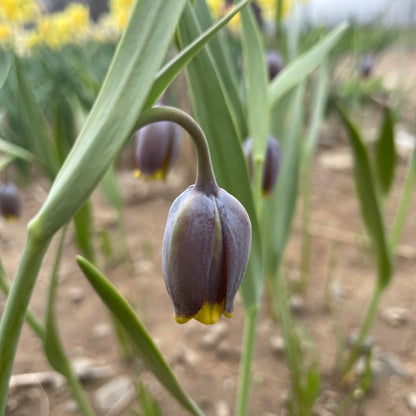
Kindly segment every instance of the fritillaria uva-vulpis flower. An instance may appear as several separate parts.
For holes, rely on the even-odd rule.
[[[13,183],[9,182],[0,185],[0,212],[2,216],[6,218],[6,220],[13,220],[20,216],[20,199],[18,189]]]
[[[266,152],[263,168],[262,191],[264,196],[268,196],[272,194],[278,177],[281,161],[281,149],[277,139],[271,136],[269,136],[267,143]],[[247,138],[243,144],[243,149],[247,162],[250,174],[252,174],[253,170],[252,149],[252,138]]]
[[[146,125],[135,133],[135,147],[134,151],[135,173],[135,177],[141,177],[148,179],[164,180],[170,169],[178,157],[181,137],[178,124],[168,121],[159,121],[154,123]]]
[[[223,315],[230,317],[233,310],[233,302],[246,270],[251,246],[251,225],[249,217],[241,203],[229,193],[218,186],[213,172],[206,140],[198,125],[199,133],[191,135],[195,145],[198,164],[196,183],[185,190],[173,203],[169,212],[163,242],[162,254],[164,278],[168,292],[174,307],[175,319],[178,323],[184,323],[193,318],[205,324],[213,324]]]
[[[266,54],[266,66],[268,71],[269,81],[271,81],[281,72],[284,67],[284,62],[282,57],[278,52],[274,51],[268,51]]]

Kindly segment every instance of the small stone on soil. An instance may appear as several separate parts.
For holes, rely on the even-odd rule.
[[[284,354],[285,350],[285,343],[283,337],[276,335],[277,336],[273,336],[270,340],[270,346],[273,354],[274,354],[280,357],[281,356]]]
[[[403,325],[406,324],[409,318],[410,312],[409,310],[401,307],[391,307],[384,309],[381,313],[381,318],[388,324],[393,327],[398,327]]]
[[[290,298],[289,303],[289,307],[292,312],[298,314],[302,313],[304,310],[304,302],[303,298],[299,295],[292,295]]]
[[[134,399],[135,395],[135,391],[134,386],[130,378],[126,376],[120,376],[116,378],[105,384],[97,390],[94,395],[96,403],[100,410],[104,412],[108,412],[120,403],[120,406],[125,403],[125,407]]]
[[[94,326],[92,331],[94,336],[98,338],[104,337],[110,335],[112,330],[110,325],[107,323],[103,322]]]
[[[71,303],[76,304],[78,304],[82,302],[85,296],[83,289],[79,287],[74,286],[67,289],[67,295]]]
[[[220,340],[226,333],[228,329],[228,325],[224,322],[219,322],[212,326],[207,328],[207,331],[201,339],[199,344],[202,348],[209,349],[214,348],[218,344]]]
[[[217,402],[215,406],[215,415],[218,416],[230,416],[231,414],[230,409],[228,405],[224,400],[221,400]]]
[[[416,392],[408,392],[405,397],[406,402],[408,407],[412,412],[416,413]]]

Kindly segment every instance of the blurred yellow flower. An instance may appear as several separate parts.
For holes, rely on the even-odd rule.
[[[224,0],[207,0],[207,3],[211,10],[214,17],[214,18],[218,18],[222,15],[224,7]]]
[[[45,44],[52,48],[57,48],[65,44],[78,41],[83,39],[87,33],[89,25],[89,11],[88,7],[82,4],[73,3],[61,12],[49,15],[42,16],[38,21],[37,30],[29,34],[27,40],[28,47],[32,47],[40,43]]]
[[[119,30],[123,30],[127,23],[134,1],[132,0],[110,0],[110,12],[114,19],[116,23]]]
[[[0,24],[0,43],[3,43],[7,41],[11,38],[12,32],[9,26],[5,24]]]
[[[17,22],[21,23],[33,20],[39,13],[39,8],[35,0],[0,0],[0,19],[10,22]]]

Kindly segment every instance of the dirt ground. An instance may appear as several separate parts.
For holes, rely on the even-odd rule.
[[[208,416],[226,416],[234,413],[238,382],[244,314],[240,299],[236,299],[233,319],[222,318],[218,324],[208,327],[193,321],[183,325],[176,325],[162,275],[161,246],[167,213],[174,198],[192,182],[193,169],[185,163],[191,152],[186,148],[166,183],[137,182],[130,171],[119,171],[119,183],[124,196],[124,216],[133,267],[129,268],[124,264],[108,264],[100,256],[98,264],[135,308],[186,390]],[[342,139],[320,149],[314,169],[311,214],[311,266],[309,286],[297,313],[309,332],[318,352],[323,376],[321,398],[316,405],[316,414],[320,416],[335,415],[334,408],[341,402],[344,392],[334,385],[332,376],[336,358],[337,339],[335,327],[348,339],[360,323],[375,282],[375,268],[363,238],[363,230],[353,186],[348,149]],[[374,355],[378,360],[377,375],[369,394],[361,403],[358,399],[346,414],[371,416],[384,415],[410,416],[415,413],[409,409],[409,394],[416,391],[416,240],[416,198],[415,194],[396,258],[394,278],[382,299],[378,316],[371,334],[374,340]],[[71,359],[83,357],[93,360],[94,365],[111,367],[111,375],[83,384],[99,415],[130,415],[128,408],[122,411],[99,411],[96,400],[96,391],[111,380],[125,374],[135,381],[140,377],[159,402],[164,415],[177,416],[186,414],[138,360],[123,361],[107,311],[78,268],[75,261],[76,252],[70,231],[66,237],[57,304],[59,328],[65,348]],[[283,353],[279,351],[280,330],[269,317],[267,310],[263,308],[257,331],[255,357],[252,369],[252,387],[249,414],[255,416],[283,416],[284,401],[289,390],[290,380]],[[67,388],[63,385],[50,387],[35,383],[31,387],[11,388],[7,416],[77,415]],[[39,180],[22,189],[23,215],[17,223],[0,223],[0,247],[2,258],[9,276],[13,276],[24,243],[25,225],[38,210],[47,193],[47,184]],[[25,325],[20,341],[13,373],[17,375],[51,370],[43,355],[40,342],[29,328]],[[284,261],[285,276],[289,279],[297,279],[300,264],[301,234],[300,214],[297,216]],[[101,193],[94,194],[94,212],[98,235],[105,228],[114,238],[117,234],[113,212],[106,206]],[[45,293],[53,248],[47,256],[31,302],[31,309],[41,318],[45,309]],[[400,194],[398,185],[393,191],[388,211],[393,213]],[[395,181],[400,184],[406,171],[403,158]],[[333,312],[329,312],[325,302],[328,286]],[[401,308],[402,315],[395,321],[390,308]],[[0,310],[4,308],[5,298],[0,294]],[[133,400],[129,405],[137,409],[137,401]]]

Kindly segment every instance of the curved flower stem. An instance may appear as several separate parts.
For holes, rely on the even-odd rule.
[[[197,173],[195,187],[206,192],[217,194],[218,187],[213,170],[207,141],[203,131],[196,121],[186,113],[174,107],[161,106],[145,110],[140,117],[136,125],[136,130],[148,124],[159,121],[171,121],[176,123],[185,129],[189,134],[194,144],[197,160]]]

